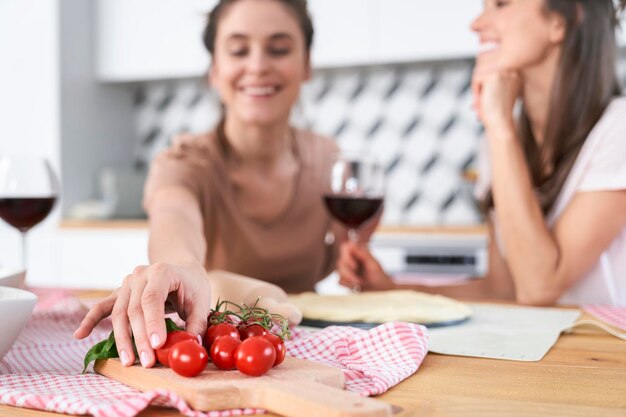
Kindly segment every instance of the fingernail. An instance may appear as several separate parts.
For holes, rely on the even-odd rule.
[[[147,352],[146,351],[142,351],[140,354],[140,358],[142,366],[147,367],[147,366],[149,362],[149,357]]]
[[[160,342],[160,338],[158,334],[156,333],[152,333],[152,336],[151,334],[150,339],[152,347],[156,349]]]
[[[203,343],[203,339],[201,335],[197,335],[197,337],[198,343],[202,345]]]
[[[125,366],[129,366],[130,364],[130,359],[126,351],[124,350],[122,350],[120,354],[120,358],[123,365]]]

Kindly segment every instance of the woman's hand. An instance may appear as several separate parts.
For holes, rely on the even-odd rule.
[[[476,111],[480,121],[484,124],[486,129],[504,125],[509,126],[513,126],[513,110],[517,99],[520,97],[522,84],[520,75],[516,72],[512,71],[501,70],[491,58],[487,57],[478,57],[476,61],[476,66],[474,70],[472,81],[472,89],[474,97],[474,101],[473,106]]]
[[[145,367],[151,367],[155,362],[154,349],[161,347],[165,343],[167,335],[164,321],[166,300],[170,303],[182,319],[186,321],[186,330],[195,335],[204,335],[211,306],[211,285],[204,268],[201,264],[185,265],[176,265],[165,263],[157,263],[150,266],[138,266],[133,273],[125,278],[122,286],[113,292],[110,296],[93,306],[81,323],[74,336],[79,339],[86,338],[101,320],[111,315],[116,344],[122,365],[131,366],[135,361],[132,337],[133,336],[141,364]]]
[[[337,268],[340,277],[339,283],[344,286],[351,288],[358,288],[365,291],[380,290],[389,290],[395,288],[394,284],[378,262],[367,248],[367,247],[350,242],[346,242],[341,245]]]

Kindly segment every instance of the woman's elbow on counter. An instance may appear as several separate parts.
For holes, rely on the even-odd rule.
[[[515,287],[515,296],[517,303],[530,306],[551,306],[556,304],[561,297],[567,290],[569,286],[567,283],[571,281],[565,272],[560,268],[557,267],[543,273],[535,273],[531,276],[526,274],[526,275],[514,277]]]
[[[563,293],[560,289],[555,288],[541,287],[543,288],[531,289],[516,289],[516,300],[520,305],[535,306],[550,306],[555,305]]]

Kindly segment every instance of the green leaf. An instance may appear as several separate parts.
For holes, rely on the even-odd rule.
[[[100,359],[118,358],[119,356],[117,350],[114,336],[114,332],[111,332],[108,338],[96,344],[86,353],[84,360],[84,368],[82,373],[85,373],[90,363]],[[178,330],[184,330],[177,325],[174,321],[166,317],[165,322],[167,333]],[[134,336],[133,339],[133,347],[136,356],[138,353],[134,341]]]
[[[84,368],[82,373],[85,373],[90,363],[96,360],[101,359],[117,358],[119,356],[116,348],[114,334],[115,333],[111,332],[108,338],[100,342],[95,345],[89,350],[85,356],[84,361]]]
[[[167,333],[169,333],[173,331],[184,330],[184,329],[178,326],[174,321],[169,318],[166,318],[165,321],[166,329]]]

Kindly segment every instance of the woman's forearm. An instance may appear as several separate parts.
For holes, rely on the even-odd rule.
[[[505,248],[507,263],[515,284],[518,302],[532,304],[552,304],[563,291],[563,285],[558,275],[559,265],[559,249],[545,222],[543,214],[534,192],[529,171],[524,157],[522,148],[511,124],[488,130],[493,182],[492,188],[499,231]]]
[[[206,242],[204,237],[203,224],[200,210],[193,198],[187,194],[178,192],[166,194],[160,196],[161,202],[154,203],[149,212],[149,257],[151,263],[164,262],[179,264],[191,264],[198,263],[204,267],[206,253]]]
[[[149,258],[151,263],[164,262],[187,264],[196,262],[204,265],[206,246],[202,233],[198,233],[193,224],[181,217],[176,213],[160,213],[158,221],[151,222],[150,226],[149,249]]]

